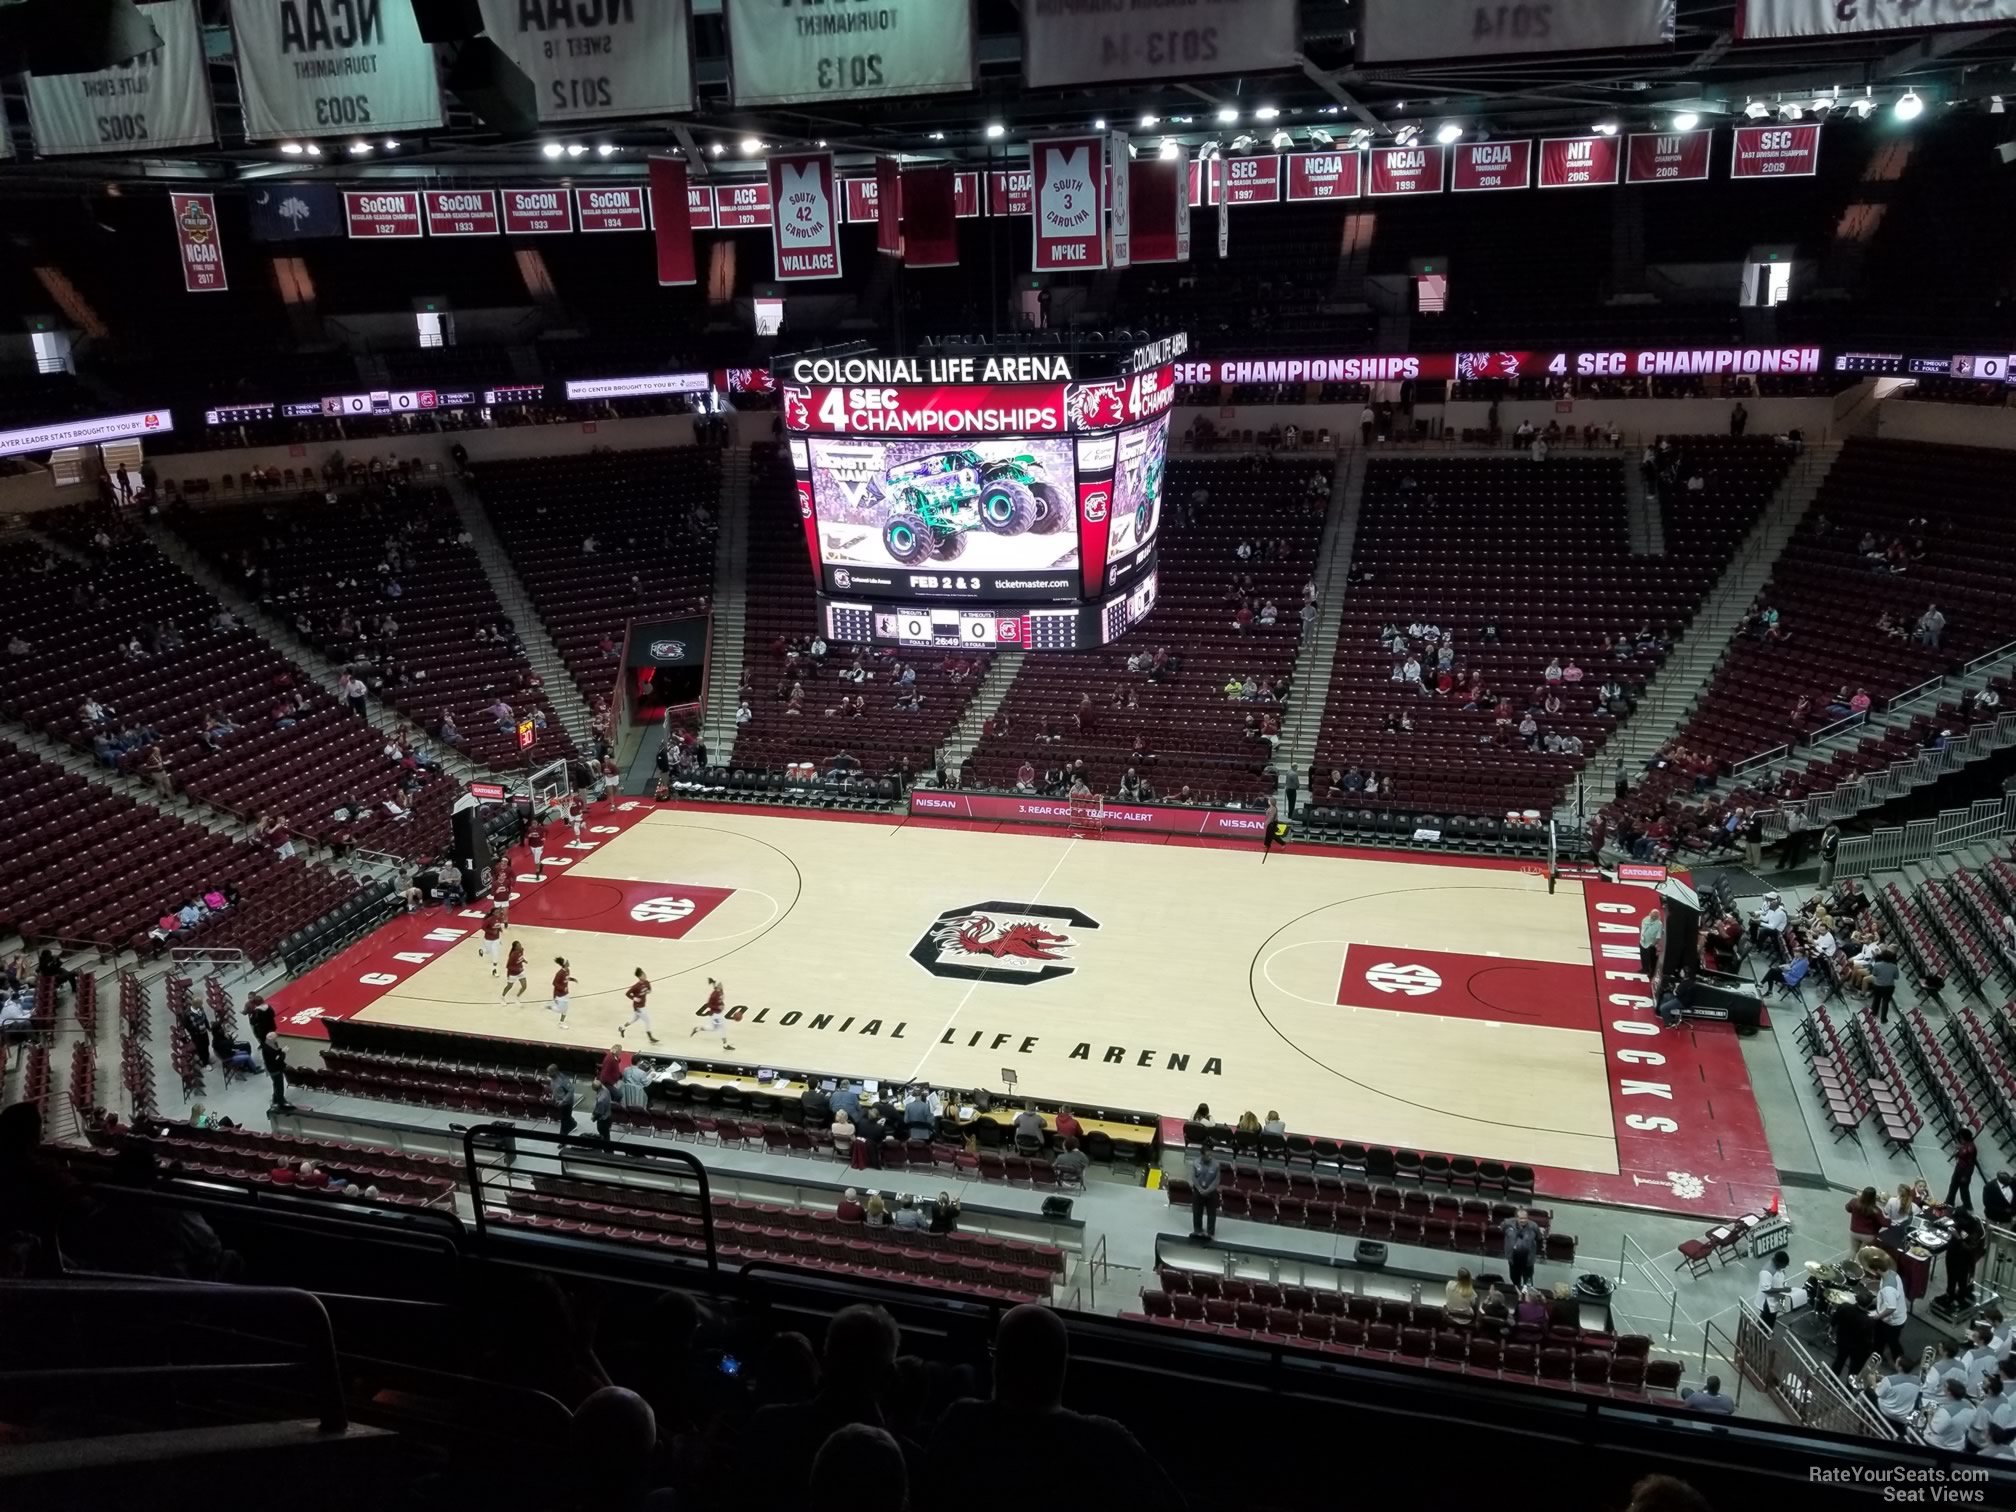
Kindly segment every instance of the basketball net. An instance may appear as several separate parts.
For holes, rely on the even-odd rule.
[[[1083,797],[1072,797],[1070,805],[1071,828],[1074,835],[1096,837],[1103,834],[1103,795],[1095,794]]]

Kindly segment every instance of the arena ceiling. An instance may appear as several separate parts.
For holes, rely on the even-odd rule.
[[[1691,110],[1709,125],[1762,108],[1848,115],[1865,94],[1880,110],[1910,89],[1925,101],[1928,120],[1950,111],[2001,110],[2002,94],[2016,95],[2016,25],[1758,43],[1735,38],[1737,0],[1678,0],[1674,42],[1661,48],[1365,66],[1356,59],[1357,0],[1303,0],[1301,66],[1278,74],[1035,91],[1023,88],[1017,0],[978,0],[980,88],[972,93],[803,108],[739,110],[731,102],[719,0],[693,0],[699,109],[687,116],[622,119],[573,130],[502,136],[448,96],[447,125],[353,157],[333,143],[320,159],[284,154],[277,144],[246,141],[224,0],[200,0],[220,146],[161,156],[26,157],[0,165],[0,192],[32,193],[91,184],[197,181],[219,186],[262,178],[459,181],[555,166],[543,150],[556,139],[591,150],[562,164],[570,178],[634,173],[648,154],[677,153],[723,177],[758,171],[762,147],[826,144],[847,155],[904,154],[912,161],[1013,162],[1027,137],[1106,122],[1147,146],[1171,135],[1194,151],[1213,143],[1227,151],[1282,145],[1323,145],[1362,130],[1378,140],[1409,124],[1428,132],[1453,119],[1472,137],[1586,130],[1600,120],[1644,130]],[[28,139],[23,80],[0,79],[0,99],[16,142]]]

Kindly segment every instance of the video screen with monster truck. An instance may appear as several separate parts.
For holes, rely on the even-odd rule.
[[[813,437],[808,439],[811,486],[825,588],[832,593],[1073,602],[1082,590],[1072,442],[1060,437],[913,440]]]
[[[1107,563],[1115,568],[1133,553],[1152,545],[1160,526],[1170,417],[1165,413],[1152,421],[1117,433],[1112,515],[1107,547]]]

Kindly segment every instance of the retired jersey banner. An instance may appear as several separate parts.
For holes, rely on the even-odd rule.
[[[875,179],[867,181],[873,186],[874,205],[877,212],[877,252],[900,257],[904,256],[903,199],[902,173],[899,160],[894,158],[877,157]],[[887,215],[879,213],[886,204]]]
[[[767,163],[768,186],[773,210],[773,240],[776,278],[779,282],[842,277],[837,179],[831,151],[773,155]]]
[[[436,237],[494,236],[501,234],[502,227],[496,192],[489,190],[425,191],[423,195],[427,234]]]
[[[692,236],[692,199],[685,162],[669,158],[653,157],[648,162],[648,189],[652,224],[656,245],[657,274],[659,286],[682,286],[696,283],[696,266]],[[706,201],[711,211],[711,195]]]
[[[1298,0],[1191,0],[1187,3],[1134,4],[1090,3],[1086,0],[1023,0],[1023,75],[1030,88],[1154,78],[1184,78],[1292,70],[1299,65]]]
[[[422,40],[412,5],[392,0],[231,0],[230,8],[245,134],[256,139],[372,134],[440,128],[442,115],[434,49]]]
[[[1188,240],[1187,163],[1183,157],[1165,158],[1157,157],[1136,159],[1126,166],[1129,174],[1132,259],[1135,264],[1188,261]]]
[[[1485,192],[1529,188],[1532,176],[1533,144],[1530,140],[1463,143],[1451,147],[1449,186],[1452,192]]]
[[[537,96],[538,119],[545,124],[692,110],[693,100],[688,0],[481,0],[485,34],[532,80]]]
[[[768,181],[743,182],[717,184],[715,190],[715,224],[718,229],[769,228],[772,223],[772,193]]]
[[[1034,190],[1032,267],[1036,272],[1072,269],[1100,269],[1105,267],[1105,138],[1097,135],[1040,139],[1030,144]]]
[[[206,193],[171,193],[169,197],[177,236],[186,292],[220,292],[228,289],[213,196]]]
[[[1675,0],[1556,0],[1540,4],[1486,4],[1468,0],[1361,0],[1357,55],[1361,63],[1663,46],[1674,41]]]
[[[562,188],[508,189],[502,190],[504,231],[513,235],[571,233],[573,226],[568,192]]]
[[[1968,25],[1977,26],[2016,23],[2016,0],[1741,0],[1737,9],[1735,35],[1742,40],[1788,39]]]
[[[37,153],[42,156],[176,148],[211,143],[215,137],[203,44],[194,0],[165,0],[140,7],[161,38],[161,45],[117,67],[80,74],[27,76],[26,93]]]
[[[989,215],[1003,217],[1031,214],[1033,199],[1033,174],[1029,169],[1019,170],[994,170],[989,175]]]
[[[580,232],[641,232],[649,229],[646,187],[627,185],[576,188],[575,193],[577,222]]]
[[[1445,153],[1443,147],[1417,144],[1404,147],[1376,147],[1370,150],[1368,193],[1372,197],[1405,196],[1440,193],[1443,187],[1443,165]]]
[[[809,3],[805,0],[724,0],[731,90],[736,106],[796,104],[969,91],[976,76],[973,0],[873,0],[872,4]]]
[[[1284,156],[1285,199],[1290,202],[1357,198],[1361,191],[1362,157],[1359,152],[1347,150],[1291,153]]]
[[[1130,267],[1132,259],[1131,241],[1130,180],[1129,167],[1131,155],[1126,132],[1114,130],[1108,137],[1105,171],[1103,181],[1108,203],[1108,232],[1109,266],[1116,270]]]
[[[1817,124],[1741,126],[1734,129],[1731,176],[1736,179],[1769,177],[1812,176],[1817,174],[1817,158],[1821,127]]]
[[[1615,185],[1619,180],[1622,152],[1621,144],[1614,136],[1596,136],[1541,140],[1540,145],[1539,185],[1542,189]]]
[[[348,235],[354,239],[409,239],[423,236],[423,216],[419,191],[368,191],[345,193],[344,198]]]
[[[895,207],[900,208],[901,256],[906,267],[927,268],[956,266],[959,262],[955,194],[955,170],[949,165],[930,165],[902,170],[900,184],[894,194]]]
[[[1225,165],[1221,192],[1224,196],[1224,203],[1235,206],[1278,202],[1281,198],[1281,159],[1277,154],[1257,157],[1231,157],[1222,160]]]
[[[955,198],[956,214],[958,218],[973,218],[981,215],[980,172],[976,171],[960,171],[955,174]]]
[[[1627,139],[1625,181],[1631,184],[1703,181],[1709,178],[1712,131],[1697,131],[1685,133],[1633,133]]]

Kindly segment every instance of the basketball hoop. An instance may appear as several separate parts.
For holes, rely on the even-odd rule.
[[[1093,794],[1085,797],[1072,797],[1070,804],[1070,823],[1073,836],[1096,838],[1103,834],[1104,820],[1103,795]]]

